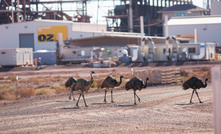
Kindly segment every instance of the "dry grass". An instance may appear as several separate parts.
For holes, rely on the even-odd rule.
[[[40,95],[49,94],[54,94],[55,92],[56,91],[49,89],[51,88],[40,88],[42,89],[37,89],[35,92],[36,95]]]
[[[5,78],[2,76],[0,76],[0,80],[4,80]]]
[[[210,68],[206,67],[200,67],[202,68],[192,70],[187,72],[188,71],[181,71],[182,82],[184,82],[190,78],[194,76],[197,77],[203,81],[207,78],[209,79],[209,82],[211,82],[211,73]]]
[[[65,88],[64,84],[69,77],[63,77],[59,76],[53,77],[50,76],[46,77],[33,77],[29,79],[22,79],[16,80],[16,75],[12,75],[7,77],[0,77],[0,100],[10,100],[33,96],[38,95],[50,94],[54,94],[66,92],[70,89],[69,88]],[[211,82],[211,75],[210,68],[206,67],[201,67],[203,68],[198,68],[193,70],[189,70],[187,71],[181,70],[181,78],[182,82],[186,81],[188,79],[193,76],[195,76],[203,80],[205,80],[205,78],[209,78],[209,82]],[[122,74],[118,72],[112,74],[114,78],[118,81],[120,80],[120,76],[123,75],[124,77],[122,80],[122,84],[118,87],[122,88],[128,80],[134,76],[130,73]],[[93,90],[101,89],[100,88],[103,81],[109,74],[106,75],[104,75],[94,76],[94,82],[91,88]],[[90,76],[84,79],[90,80]],[[144,74],[146,78],[146,76],[148,74]],[[79,78],[79,75],[78,77],[75,78]]]
[[[1,85],[0,88],[0,100],[8,99],[7,98],[9,92],[10,88],[10,86],[9,85]]]
[[[68,89],[64,87],[64,81],[68,78],[62,77],[58,77],[60,76],[54,77],[43,77],[37,78],[39,77],[33,77],[30,79],[21,79],[17,80],[15,75],[11,75],[6,78],[1,77],[0,83],[2,83],[2,85],[0,87],[0,100],[11,100],[18,99],[26,97],[34,96],[38,95],[51,94],[66,92]],[[54,83],[58,82],[62,83],[60,85],[50,84],[44,84],[48,82],[49,83]]]
[[[36,94],[33,86],[29,86],[21,88],[21,91],[20,89],[19,94],[20,98],[28,97],[32,96],[36,96],[34,95]]]
[[[35,92],[33,87],[31,86],[26,87],[28,86],[23,87],[25,86],[19,87],[7,85],[3,85],[5,86],[0,86],[0,100],[11,100],[18,99],[26,97],[35,96]]]
[[[67,91],[68,89],[69,91],[69,88],[65,88],[64,85],[52,85],[50,88],[50,89],[55,91],[56,95],[58,93],[62,93]]]
[[[31,79],[27,80],[20,80],[20,82],[24,82],[22,83],[29,82],[35,83],[48,82],[53,82],[64,81],[68,79],[65,77],[58,77],[60,76],[53,77],[49,76],[47,77],[32,77]]]
[[[9,80],[11,80],[13,82],[17,81],[16,77],[18,76],[14,75],[11,75],[10,77],[9,75]]]

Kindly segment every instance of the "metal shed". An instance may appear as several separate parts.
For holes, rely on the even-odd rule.
[[[46,65],[51,65],[56,64],[56,52],[54,51],[36,51],[38,52],[34,52],[33,55],[34,59],[42,58],[41,59],[41,64]]]
[[[11,66],[28,65],[32,65],[33,63],[33,49],[31,48],[14,48],[10,49],[0,49],[0,65],[3,66]]]
[[[169,35],[173,35],[175,36],[180,35],[183,37],[186,35],[195,34],[193,33],[197,34],[198,38],[197,41],[200,42],[204,43],[205,42],[214,42],[220,44],[221,44],[221,40],[220,36],[221,32],[221,16],[198,16],[196,17],[175,17],[169,20],[168,23]],[[194,42],[194,40],[190,41],[193,42]]]

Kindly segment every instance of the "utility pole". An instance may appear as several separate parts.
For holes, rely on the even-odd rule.
[[[13,0],[11,0],[11,18],[13,24],[14,22],[14,17],[13,4]]]
[[[132,32],[133,32],[133,13],[132,4],[132,0],[130,0],[129,7],[129,30],[127,31]]]
[[[19,0],[17,0],[17,21],[19,24],[20,21],[20,17],[19,19],[20,14],[19,7]]]

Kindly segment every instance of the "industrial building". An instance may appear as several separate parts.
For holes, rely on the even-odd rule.
[[[0,29],[1,33],[5,33],[0,36],[1,43],[0,47],[1,49],[6,48],[33,48],[33,51],[43,50],[54,51],[57,49],[56,43],[58,39],[58,33],[63,33],[63,40],[79,38],[91,37],[100,35],[106,31],[106,25],[102,25],[86,23],[77,23],[70,21],[48,20],[35,20],[33,21],[24,22],[20,23],[8,24],[0,25]]]
[[[97,2],[97,11],[106,10],[102,8],[102,4],[107,0],[76,0],[72,1],[66,0],[50,1],[52,0],[13,0],[15,1],[7,0],[0,0],[0,24],[19,23],[21,22],[32,21],[36,19],[64,20],[78,22],[90,22],[91,16],[87,15],[92,11],[88,11],[88,5],[93,2]],[[162,29],[163,25],[160,13],[156,13],[161,9],[175,5],[179,5],[192,4],[192,0],[108,0],[109,3],[112,2],[113,6],[108,12],[105,16],[107,24],[107,30],[110,31],[113,27],[115,31],[122,32],[140,32],[140,16],[144,16],[144,33],[147,35],[158,36],[162,36],[163,32]],[[96,17],[99,18],[99,16]]]
[[[182,5],[176,5],[162,9],[157,12],[160,14],[162,14],[162,18],[163,24],[164,24],[169,20],[173,17],[177,17],[194,16],[202,16],[207,15],[209,14],[209,10],[207,9],[201,8],[191,4],[186,4]],[[164,25],[163,30],[163,36],[169,36],[165,34],[167,33],[166,32],[165,29],[165,25]]]
[[[219,44],[221,44],[221,40],[220,36],[221,32],[221,16],[199,16],[195,17],[195,16],[193,17],[181,17],[173,18],[168,21],[168,31],[169,35],[172,35],[184,38],[191,38],[193,39],[194,31],[195,28],[195,34],[197,34],[197,42],[213,42]],[[195,42],[195,40],[191,40],[193,41],[191,42]]]
[[[162,13],[162,14],[164,22],[164,36],[169,36],[169,35],[178,37],[183,38],[187,38],[192,40],[191,42],[197,43],[197,41],[200,42],[214,42],[218,44],[221,44],[221,40],[219,36],[221,32],[220,33],[221,27],[221,9],[220,11],[221,1],[219,0],[211,0],[211,8],[210,10],[197,7],[198,6],[190,5],[177,5],[163,9],[157,12]],[[194,41],[194,34],[196,34],[197,38],[196,37]],[[209,5],[206,6],[209,7]]]
[[[61,63],[70,62],[89,62],[93,63],[95,60],[97,65],[98,63],[102,64],[114,61],[115,62],[142,62],[146,61],[148,62],[169,61],[177,61],[200,60],[215,60],[216,51],[215,51],[216,43],[188,43],[189,40],[183,39],[176,39],[176,37],[171,38],[171,37],[166,38],[164,37],[157,37],[145,36],[141,41],[139,35],[137,36],[131,35],[130,37],[126,37],[121,35],[117,35],[113,33],[112,35],[101,36],[99,37],[94,37],[83,39],[79,39],[69,40],[68,46],[64,44],[66,43],[59,42],[59,60]],[[142,40],[145,43],[142,46]],[[91,41],[89,40],[93,40],[93,44]],[[185,41],[187,43],[181,43]],[[109,43],[114,44],[113,46]],[[166,53],[168,50],[168,54]]]
[[[101,63],[109,66],[113,62],[141,62],[146,61],[150,62],[165,61],[209,60],[214,60],[216,55],[215,51],[216,43],[207,43],[213,41],[210,37],[208,40],[200,29],[206,30],[208,28],[218,32],[220,28],[214,29],[216,25],[219,26],[219,16],[216,16],[215,23],[212,23],[214,16],[207,17],[213,25],[209,25],[208,21],[203,20],[199,22],[195,21],[196,25],[199,29],[195,28],[197,32],[191,38],[187,38],[193,28],[183,27],[189,25],[188,22],[187,18],[173,18],[172,16],[183,16],[203,15],[207,14],[208,10],[192,5],[192,0],[159,0],[155,1],[147,0],[140,0],[130,1],[124,0],[105,16],[107,20],[107,25],[86,23],[90,18],[87,14],[86,6],[88,1],[82,2],[82,11],[77,19],[69,16],[65,14],[62,8],[62,4],[72,2],[70,1],[58,1],[54,2],[50,1],[29,1],[29,6],[25,6],[25,1],[16,0],[11,4],[15,6],[10,10],[9,0],[1,1],[0,15],[1,19],[0,31],[3,33],[0,37],[1,42],[0,49],[32,48],[33,52],[33,58],[41,57],[43,64],[49,64],[80,63],[84,62]],[[37,8],[39,4],[49,4],[60,3],[61,10],[57,11],[48,10],[41,11]],[[172,17],[167,23],[169,31],[163,38],[158,35],[163,35],[163,26],[164,22],[162,16],[168,16]],[[215,42],[219,42],[218,37],[214,36]],[[30,7],[36,6],[35,11]],[[178,21],[182,19],[184,19],[181,24]],[[197,19],[204,18],[207,18],[204,16]],[[182,30],[187,32],[182,34]],[[203,43],[196,42],[198,36],[198,41]],[[206,39],[207,42],[200,40]],[[194,19],[190,21],[189,22],[194,22]],[[174,36],[172,39],[169,35]],[[195,42],[191,42],[193,38]]]

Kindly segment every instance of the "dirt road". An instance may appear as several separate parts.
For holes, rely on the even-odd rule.
[[[14,101],[0,105],[0,133],[59,133],[103,133],[107,134],[126,133],[159,133],[163,132],[174,133],[214,133],[213,124],[212,101],[212,88],[210,83],[207,88],[199,90],[199,95],[203,103],[199,103],[197,98],[194,94],[193,100],[194,104],[188,104],[192,90],[182,90],[181,86],[169,86],[147,87],[147,88],[137,92],[142,101],[135,106],[133,104],[133,90],[128,91],[121,89],[114,91],[114,99],[115,103],[110,103],[110,92],[108,92],[107,100],[108,104],[103,104],[104,92],[90,92],[85,95],[87,103],[89,107],[84,107],[83,100],[81,99],[79,104],[79,108],[75,107],[76,101],[69,101],[67,93],[54,96],[41,96]],[[74,97],[78,98],[78,92]]]

